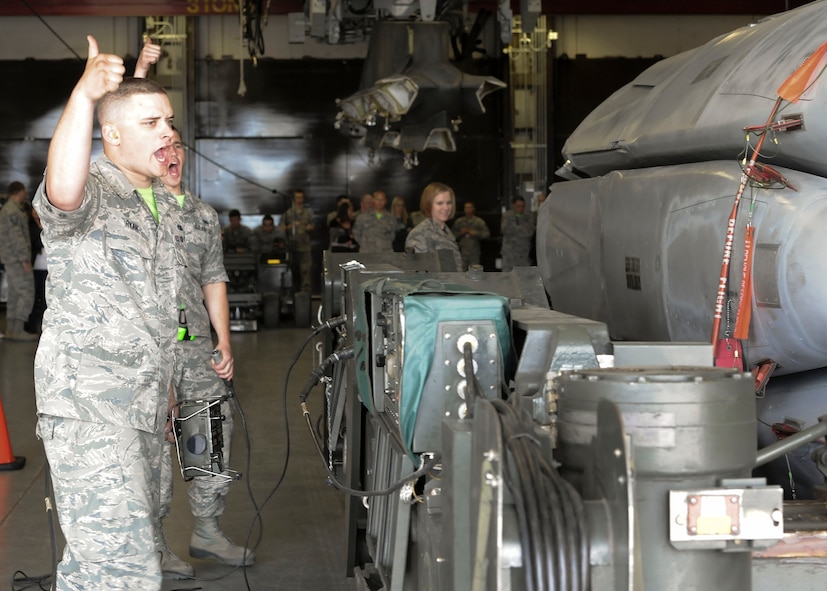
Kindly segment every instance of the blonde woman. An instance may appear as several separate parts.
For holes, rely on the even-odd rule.
[[[456,265],[455,271],[462,271],[462,261],[459,249],[455,238],[447,223],[454,216],[455,202],[455,195],[452,188],[439,182],[433,182],[424,188],[420,202],[420,208],[425,216],[424,221],[414,227],[408,235],[405,246],[412,249],[416,252],[436,252],[440,250],[450,250]]]

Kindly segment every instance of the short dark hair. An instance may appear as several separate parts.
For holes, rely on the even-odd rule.
[[[341,202],[337,209],[337,218],[344,221],[350,219],[349,212],[351,205],[349,202]]]
[[[105,123],[110,119],[112,111],[116,109],[123,103],[136,95],[145,94],[167,94],[166,90],[157,82],[153,80],[145,78],[125,78],[118,87],[117,89],[109,92],[99,99],[96,107],[96,111],[98,119],[101,124]]]
[[[517,195],[519,196],[515,196],[512,200],[512,203],[523,202],[525,202],[525,199],[521,196]]]
[[[241,212],[237,209],[231,209],[229,212],[228,217],[232,218],[235,217],[241,217]]]
[[[9,184],[7,192],[7,196],[15,195],[21,191],[25,191],[25,187],[23,183],[18,181],[14,181]]]
[[[269,214],[265,214],[262,219],[262,223],[266,221],[274,221],[273,217]]]

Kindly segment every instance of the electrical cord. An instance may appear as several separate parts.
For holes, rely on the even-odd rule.
[[[288,387],[292,372],[306,348],[319,333],[326,329],[333,329],[345,323],[347,317],[341,316],[329,319],[320,325],[314,328],[299,348],[291,362],[286,373],[283,388],[282,412],[285,437],[285,458],[283,466],[276,483],[258,508],[248,530],[245,543],[246,548],[249,544],[255,523],[261,519],[261,513],[282,485],[288,469],[291,450],[291,443],[287,401]],[[251,589],[246,567],[243,572],[247,590]],[[245,423],[245,435],[247,435],[246,422]],[[246,443],[249,447],[249,436]],[[250,456],[248,452],[248,462]]]
[[[12,578],[12,583],[11,587],[12,591],[25,591],[29,589],[39,589],[43,591],[49,591],[52,589],[51,582],[53,580],[51,574],[31,577],[22,571],[18,570],[13,573]]]
[[[20,570],[15,571],[12,576],[11,587],[12,591],[23,591],[37,587],[44,591],[51,591],[56,581],[56,571],[58,562],[57,539],[56,522],[54,516],[54,500],[52,488],[50,468],[47,460],[44,471],[44,484],[45,494],[44,501],[50,538],[51,556],[51,569],[49,574],[30,577]]]
[[[86,58],[81,57],[66,41],[66,40],[57,33],[42,17],[31,5],[27,0],[20,0],[32,13],[52,34],[56,38],[79,60],[86,61]]]
[[[500,420],[505,450],[504,479],[515,500],[515,507],[520,528],[520,539],[526,572],[527,591],[542,591],[546,589],[565,589],[569,591],[585,591],[589,585],[589,549],[588,530],[583,501],[571,485],[560,476],[556,469],[546,457],[531,430],[532,421],[516,406],[516,399],[513,395],[509,400],[491,400]]]
[[[321,365],[315,368],[311,371],[311,375],[301,393],[299,397],[302,404],[306,402],[310,392],[324,377],[329,369],[336,363],[343,360],[355,358],[355,351],[353,348],[347,348],[333,353],[324,360]]]
[[[348,494],[365,497],[384,496],[391,494],[399,490],[411,481],[416,480],[434,469],[441,461],[441,457],[437,454],[416,471],[396,483],[385,489],[374,491],[367,491],[350,488],[339,481],[329,465],[314,427],[310,412],[307,406],[306,402],[310,392],[321,380],[329,369],[335,364],[354,357],[355,353],[353,347],[331,353],[318,367],[312,370],[311,376],[299,397],[301,409],[316,450],[324,466],[331,484],[338,489]]]
[[[418,479],[437,467],[441,463],[441,458],[440,454],[435,454],[430,460],[426,462],[417,470],[394,484],[382,490],[369,491],[354,489],[348,487],[339,481],[328,465],[327,460],[315,433],[309,410],[307,409],[306,402],[302,402],[301,406],[304,417],[315,447],[321,459],[330,480],[334,487],[341,491],[354,496],[366,497],[387,496],[399,490],[410,482]]]

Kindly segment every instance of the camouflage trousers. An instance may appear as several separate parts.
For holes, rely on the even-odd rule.
[[[117,426],[43,415],[38,420],[37,433],[43,443],[51,473],[56,502],[56,511],[66,542],[62,559],[57,568],[56,591],[124,590],[157,591],[161,589],[162,576],[156,529],[158,501],[158,486],[162,433],[149,433]]]
[[[312,270],[312,254],[310,250],[299,250],[294,254],[296,254],[298,265],[300,291],[311,293],[312,278],[311,276]]]
[[[531,266],[530,253],[530,243],[527,248],[521,248],[507,247],[504,245],[501,253],[502,261],[501,272],[510,272],[516,266]]]
[[[459,246],[463,265],[462,271],[468,270],[470,265],[479,265],[481,260],[481,247],[479,241],[473,241],[471,244],[466,241],[459,242]]]
[[[19,320],[24,322],[28,320],[33,308],[35,299],[35,288],[34,275],[33,271],[25,271],[20,263],[12,263],[5,266],[8,284],[7,315],[7,320]]]
[[[210,362],[213,345],[210,339],[205,337],[198,337],[191,341],[177,341],[174,347],[173,384],[177,402],[202,400],[220,397],[227,393],[226,386],[212,368]],[[214,517],[223,514],[226,496],[232,482],[223,478],[207,476],[199,476],[190,480],[188,490],[189,502],[192,514],[197,517]],[[170,444],[165,448],[161,458],[160,505],[160,518],[166,517],[169,513],[169,507],[173,494],[172,455],[175,451],[174,445]],[[222,415],[227,418],[222,422],[223,446],[223,456],[225,469],[229,467],[233,427],[232,409],[229,402],[225,401],[220,406]]]

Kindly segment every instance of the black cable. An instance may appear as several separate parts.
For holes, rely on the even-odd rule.
[[[251,481],[252,474],[251,465],[251,458],[252,448],[247,421],[243,409],[235,391],[233,379],[222,379],[227,392],[226,396],[222,397],[222,401],[226,400],[231,407],[231,412],[237,409],[242,425],[242,431],[244,435],[247,455],[245,465],[246,477],[245,482],[249,498],[256,512],[245,539],[244,551],[241,565],[231,567],[226,573],[213,577],[190,577],[190,580],[206,582],[212,582],[224,579],[238,569],[243,569],[248,591],[251,589],[247,580],[247,572],[246,558],[252,535],[252,529],[255,524],[259,525],[258,537],[253,547],[253,552],[257,549],[263,538],[263,522],[260,515],[260,510],[253,491]],[[220,351],[216,349],[211,354],[213,361],[217,364],[221,362],[222,358]]]
[[[15,571],[12,576],[11,587],[12,591],[22,591],[36,587],[44,591],[50,591],[56,581],[56,572],[58,561],[56,522],[54,516],[54,499],[52,491],[50,467],[47,460],[44,472],[44,484],[45,494],[44,501],[51,546],[51,566],[49,574],[30,577],[20,570]]]
[[[473,364],[473,357],[472,346],[470,342],[466,342],[463,346],[463,355],[464,371],[466,379],[466,393],[465,397],[467,409],[470,417],[472,412],[476,398],[480,396],[479,384]]]
[[[250,542],[253,524],[257,522],[259,526],[258,537],[253,547],[253,552],[258,548],[263,538],[263,522],[260,515],[261,511],[258,505],[252,488],[251,479],[252,474],[251,465],[251,452],[252,448],[245,414],[239,400],[235,395],[233,384],[233,380],[226,380],[227,388],[231,395],[230,400],[235,403],[235,406],[239,413],[242,425],[242,430],[244,434],[247,456],[245,469],[247,474],[246,482],[246,486],[250,500],[256,512],[245,540],[244,553],[242,560],[242,565],[248,589],[246,557]]]
[[[300,347],[289,366],[284,382],[282,412],[284,420],[285,446],[286,444],[284,463],[280,474],[276,483],[266,497],[263,502],[256,515],[256,519],[275,494],[282,484],[288,470],[291,447],[289,421],[287,406],[287,394],[290,375],[306,347],[311,341],[315,334],[312,332]],[[250,585],[245,568],[244,577],[248,590],[250,589]],[[252,535],[253,522],[251,524],[246,539],[249,540]]]
[[[527,585],[529,590],[558,589],[568,591],[584,591],[589,588],[589,539],[583,501],[571,485],[561,477],[553,465],[545,456],[539,443],[532,433],[533,420],[517,406],[516,396],[511,395],[507,401],[491,400],[500,421],[505,452],[504,480],[512,494],[521,531],[520,536]],[[529,530],[523,533],[522,526]]]
[[[49,591],[51,588],[51,575],[45,575],[33,577],[30,577],[22,571],[18,570],[13,573],[11,591],[23,591],[36,588],[45,591]]]
[[[441,456],[437,454],[417,470],[396,483],[385,489],[370,491],[353,489],[348,487],[339,481],[328,465],[325,455],[317,438],[314,430],[311,416],[305,402],[301,402],[301,407],[309,431],[315,447],[324,465],[329,477],[331,483],[338,489],[350,495],[365,497],[387,496],[399,490],[413,480],[417,480],[435,468],[441,461]]]
[[[210,158],[197,150],[193,147],[187,144],[183,144],[187,149],[196,155],[238,179],[246,182],[252,185],[265,190],[275,195],[280,195],[289,198],[288,196],[277,189],[268,187],[241,175],[237,173],[218,162]]]
[[[45,497],[44,501],[46,505],[47,522],[49,530],[51,553],[51,573],[52,587],[56,586],[58,557],[57,538],[57,521],[55,517],[55,506],[56,502],[52,486],[50,467],[47,460],[44,472],[44,481]]]
[[[67,48],[68,48],[71,53],[81,61],[86,61],[86,59],[80,56],[58,33],[41,17],[29,3],[27,0],[20,0],[45,27]]]
[[[301,403],[305,403],[310,392],[324,377],[330,367],[342,360],[351,359],[355,356],[355,351],[352,347],[338,351],[335,351],[324,360],[321,365],[311,371],[311,376],[299,396]]]
[[[280,474],[277,481],[256,512],[245,539],[245,547],[247,547],[252,536],[252,531],[256,521],[260,521],[262,511],[275,494],[282,484],[288,470],[291,446],[287,399],[288,387],[291,374],[308,344],[322,331],[326,329],[332,329],[341,325],[345,322],[346,318],[342,316],[329,319],[314,329],[299,348],[289,366],[285,377],[283,389],[282,414],[284,421],[285,445],[285,460]],[[245,585],[250,589],[246,566],[244,572]],[[245,423],[245,434],[249,447],[249,439],[246,427],[246,419],[242,419]],[[248,452],[248,463],[250,455]]]

